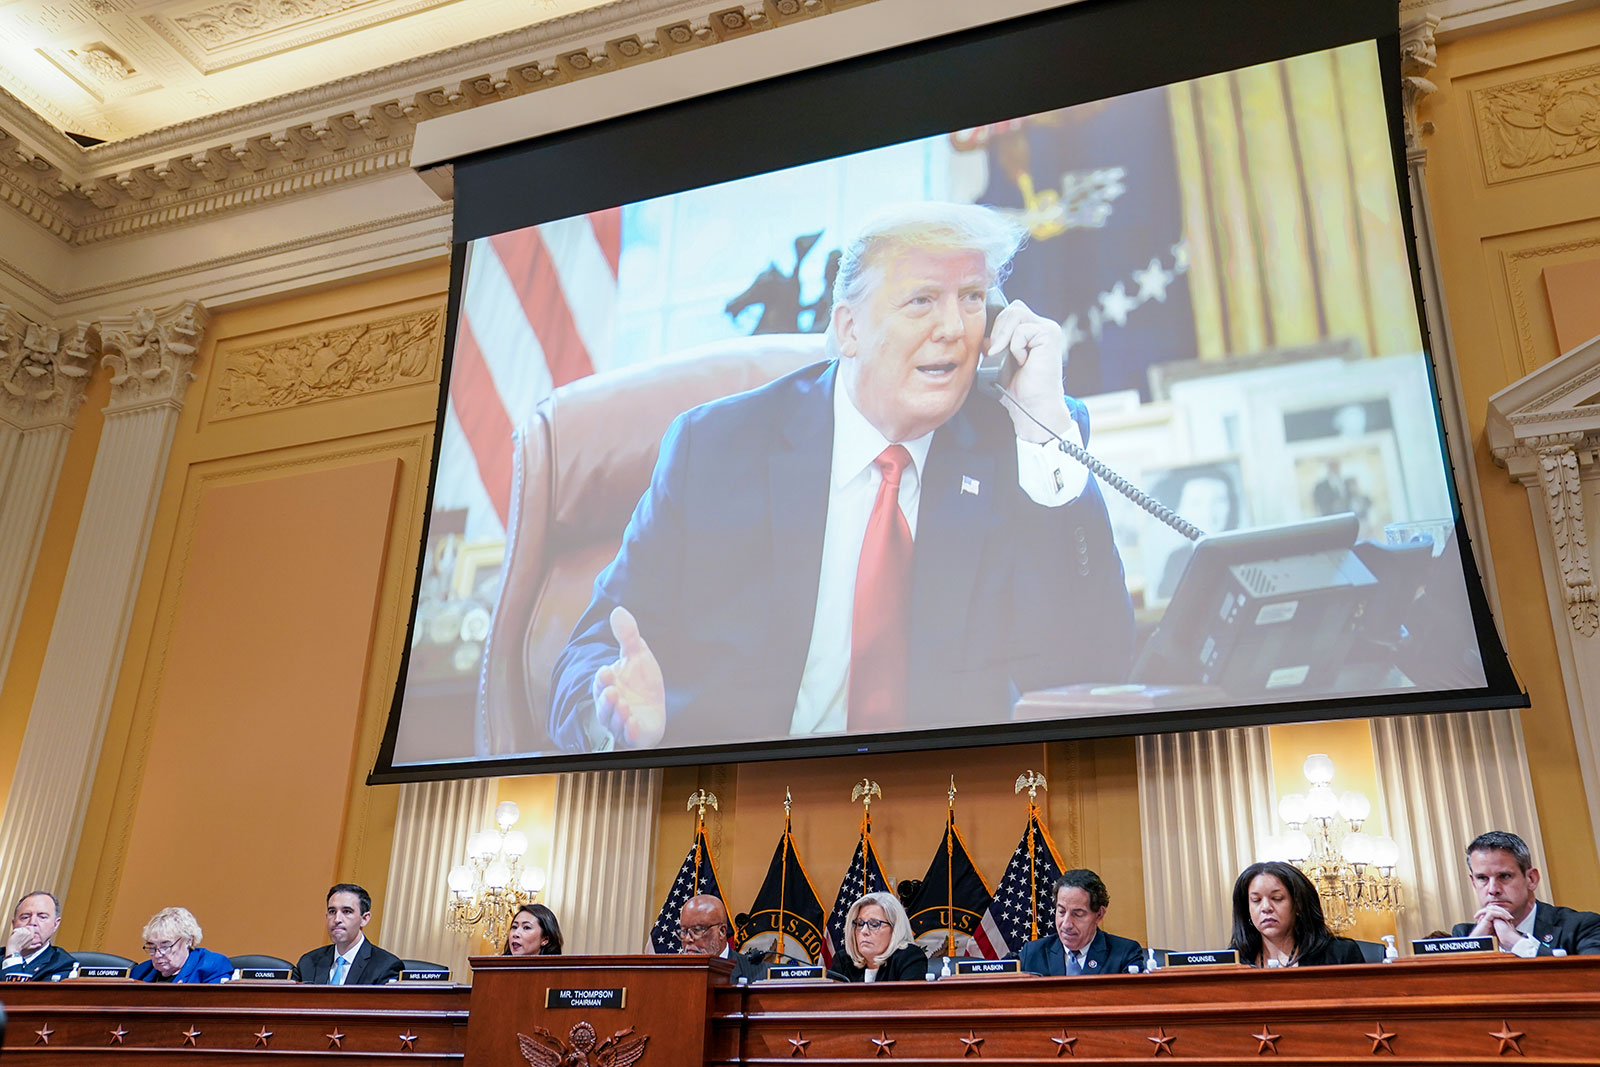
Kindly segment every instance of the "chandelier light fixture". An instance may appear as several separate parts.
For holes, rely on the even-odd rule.
[[[486,942],[499,947],[506,941],[511,922],[519,908],[536,900],[545,887],[545,873],[541,868],[523,866],[529,844],[526,834],[512,829],[521,814],[515,802],[503,801],[495,809],[495,827],[470,834],[467,843],[467,862],[453,867],[448,875],[447,929],[460,932],[476,931]]]
[[[1354,925],[1359,910],[1392,914],[1404,909],[1401,884],[1395,872],[1400,849],[1391,837],[1370,835],[1361,828],[1371,814],[1371,801],[1355,789],[1336,794],[1332,784],[1336,768],[1328,754],[1309,755],[1302,769],[1311,786],[1305,794],[1287,794],[1279,799],[1278,812],[1288,831],[1275,840],[1273,851],[1299,868],[1317,889],[1329,927],[1338,932]]]

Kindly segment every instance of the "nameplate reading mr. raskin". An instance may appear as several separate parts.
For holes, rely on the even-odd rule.
[[[1224,950],[1194,951],[1187,952],[1168,951],[1165,967],[1172,968],[1197,967],[1224,965],[1238,965],[1238,953],[1232,949]]]
[[[963,975],[1020,974],[1020,961],[1013,958],[999,960],[961,959],[956,962],[956,975]]]
[[[1421,957],[1434,955],[1492,953],[1496,950],[1495,939],[1491,936],[1479,937],[1450,937],[1415,939],[1412,943],[1413,955]]]
[[[621,1009],[626,1005],[626,988],[547,988],[546,1008]]]

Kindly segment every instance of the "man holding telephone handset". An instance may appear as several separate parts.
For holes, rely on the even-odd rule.
[[[1086,408],[1062,394],[1064,343],[1060,326],[1017,302],[987,315],[1025,232],[997,212],[975,205],[912,202],[878,213],[843,249],[827,339],[830,360],[684,414],[667,431],[652,480],[554,671],[551,734],[562,747],[581,751],[845,732],[862,733],[1004,721],[1015,698],[1029,690],[1086,681],[1122,682],[1131,666],[1133,613],[1102,496],[1090,473],[1056,447],[1052,434],[1083,445],[1089,434]],[[1008,357],[1006,398],[974,385],[984,355]]]

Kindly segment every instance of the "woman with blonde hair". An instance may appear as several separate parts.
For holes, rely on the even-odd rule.
[[[894,895],[886,892],[877,892],[863,896],[850,906],[845,923],[845,944],[847,956],[834,958],[833,970],[851,982],[866,982],[904,980],[924,980],[928,960],[923,950],[915,943],[904,907]]]
[[[229,957],[197,946],[202,937],[202,930],[193,914],[183,907],[169,907],[161,910],[147,922],[142,932],[144,949],[151,959],[133,968],[129,977],[137,981],[184,983],[215,983],[225,981],[232,973],[233,967]]]

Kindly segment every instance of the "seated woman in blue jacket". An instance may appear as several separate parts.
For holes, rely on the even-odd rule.
[[[135,980],[149,982],[198,983],[217,983],[226,980],[233,972],[232,962],[226,956],[198,946],[203,931],[192,913],[180,906],[161,909],[143,928],[144,949],[151,959],[133,968],[129,977]]]

